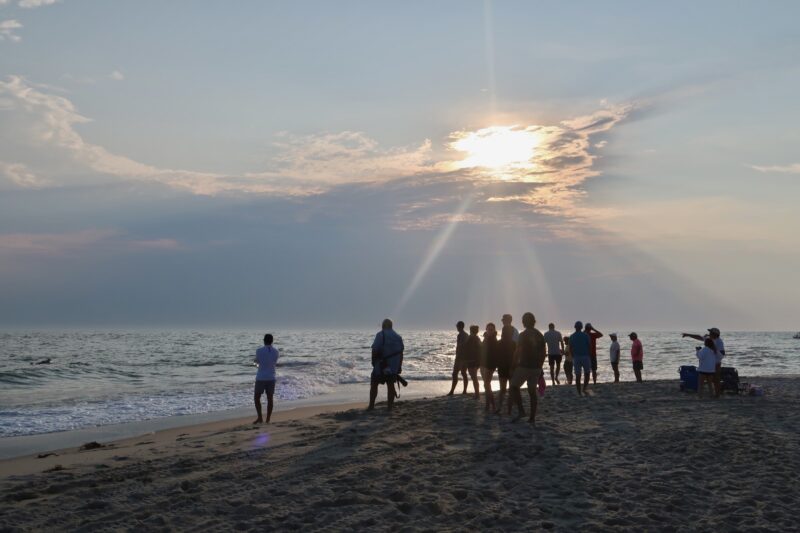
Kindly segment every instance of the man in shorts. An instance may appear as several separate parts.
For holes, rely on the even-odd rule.
[[[275,389],[276,377],[276,364],[279,357],[279,353],[277,349],[272,346],[273,342],[273,334],[266,334],[263,340],[264,346],[258,349],[254,361],[258,367],[255,384],[254,397],[254,401],[257,413],[257,419],[252,423],[260,425],[263,421],[262,414],[261,395],[266,393],[267,397],[267,412],[266,423],[270,423],[271,417],[273,410],[273,398]]]
[[[548,331],[543,335],[547,348],[547,355],[549,363],[552,385],[560,384],[559,375],[561,369],[562,355],[564,351],[564,344],[562,335],[560,331],[556,330],[554,324],[551,322],[548,326]]]
[[[458,332],[456,340],[456,352],[452,375],[452,385],[448,396],[453,395],[458,383],[458,374],[461,373],[464,384],[463,394],[467,394],[468,381],[467,372],[468,368],[467,364],[466,351],[467,341],[469,336],[464,329],[465,325],[463,321],[458,321],[456,327]]]
[[[638,338],[638,336],[634,331],[628,335],[632,342],[631,353],[632,364],[637,383],[638,382],[642,382],[643,358],[643,347],[642,343]]]
[[[610,334],[611,343],[609,351],[610,361],[612,368],[614,376],[614,382],[617,383],[619,382],[619,369],[620,355],[621,351],[616,332]]]
[[[573,360],[573,368],[575,375],[575,382],[579,395],[584,395],[588,386],[589,378],[591,370],[590,343],[589,337],[583,330],[583,325],[581,321],[575,322],[575,332],[570,336],[569,345]],[[581,375],[583,375],[583,388],[581,385]]]
[[[535,329],[535,318],[532,313],[526,312],[522,319],[525,329],[519,336],[515,355],[517,362],[517,366],[514,370],[510,384],[510,402],[518,406],[518,414],[513,421],[517,421],[525,414],[521,396],[521,387],[523,383],[527,383],[530,402],[530,413],[529,422],[535,425],[535,419],[538,402],[536,387],[539,379],[542,374],[542,369],[546,355],[546,347],[543,335],[539,330]]]
[[[590,341],[591,375],[592,373],[593,384],[596,384],[597,368],[597,339],[601,338],[603,334],[594,328],[591,323],[586,323],[584,330],[588,336]]]

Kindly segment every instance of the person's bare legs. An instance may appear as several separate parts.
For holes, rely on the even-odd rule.
[[[468,371],[473,383],[473,386],[475,394],[475,399],[479,399],[480,395],[480,391],[478,379],[478,367],[469,367]]]
[[[511,411],[511,405],[512,403],[517,406],[518,410],[518,414],[512,420],[516,422],[524,416],[525,416],[525,412],[521,397],[521,390],[520,386],[513,386],[513,384],[510,388],[510,394],[509,415]]]
[[[549,363],[550,368],[551,380],[551,385],[555,385],[556,381],[555,366],[555,362],[551,359]]]
[[[612,365],[612,367],[614,375],[614,382],[617,383],[619,382],[619,364],[617,363],[616,365]]]
[[[377,397],[378,391],[378,384],[379,384],[378,380],[373,378],[370,385],[370,396],[368,410],[373,410],[375,406],[375,401]]]
[[[636,379],[637,382],[642,382],[642,379],[641,370],[637,368],[633,370],[635,371],[634,372]]]
[[[388,409],[390,412],[393,408],[393,404],[396,396],[395,385],[393,381],[387,381],[387,389],[388,387],[387,398]]]
[[[592,365],[591,372],[593,383],[594,384],[596,384],[596,359],[592,359],[590,364]]]
[[[529,385],[528,391],[530,399],[530,410],[529,423],[535,425],[535,420],[538,404],[538,400],[537,396],[536,385],[532,387]]]
[[[468,384],[469,382],[467,369],[466,367],[462,367],[460,371],[463,379],[463,389],[462,394],[467,394],[468,388]]]
[[[262,407],[260,399],[261,394],[254,394],[254,400],[255,406],[257,413],[257,419],[252,424],[259,424],[263,422],[262,415]]]
[[[584,373],[584,381],[583,388],[583,392],[585,395],[588,386],[590,374],[589,370]]]
[[[498,404],[495,412],[500,415],[503,405],[504,399],[506,395],[508,379],[500,376],[499,381],[499,395]]]
[[[721,393],[721,382],[720,378],[721,374],[721,364],[718,363],[715,368],[715,372],[713,377],[714,393],[715,397],[720,397]]]
[[[492,383],[493,371],[488,371],[483,375],[484,383],[484,393],[486,397],[486,410],[487,412],[495,410],[495,404],[491,382]]]
[[[271,415],[273,411],[273,407],[274,405],[273,401],[274,391],[272,392],[267,391],[267,410],[266,423],[269,424],[271,419]]]
[[[560,359],[556,359],[556,365],[555,380],[556,384],[560,384],[559,376],[561,368],[561,359],[559,358]]]
[[[458,365],[455,365],[452,374],[452,382],[451,389],[448,395],[453,395],[456,387],[458,383],[458,377],[459,369]]]

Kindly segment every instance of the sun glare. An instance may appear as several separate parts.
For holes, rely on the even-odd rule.
[[[536,132],[514,126],[492,126],[471,132],[461,132],[455,135],[456,139],[449,145],[453,149],[465,153],[467,157],[455,163],[457,168],[472,168],[477,167],[487,169],[496,173],[512,172],[518,170],[533,169],[532,157],[539,142],[539,137]]]

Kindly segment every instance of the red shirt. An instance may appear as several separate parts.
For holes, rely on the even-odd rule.
[[[588,334],[590,341],[590,354],[591,358],[597,358],[597,339],[603,336],[604,334],[592,331]]]
[[[643,345],[639,339],[635,339],[632,343],[631,352],[631,357],[633,361],[643,361]]]

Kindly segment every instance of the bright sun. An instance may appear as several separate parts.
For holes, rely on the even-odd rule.
[[[456,140],[450,144],[451,148],[468,154],[463,160],[456,162],[457,168],[463,168],[480,167],[496,171],[509,170],[519,170],[533,168],[532,158],[539,141],[539,136],[535,132],[513,126],[492,126],[475,131],[458,133]]]

